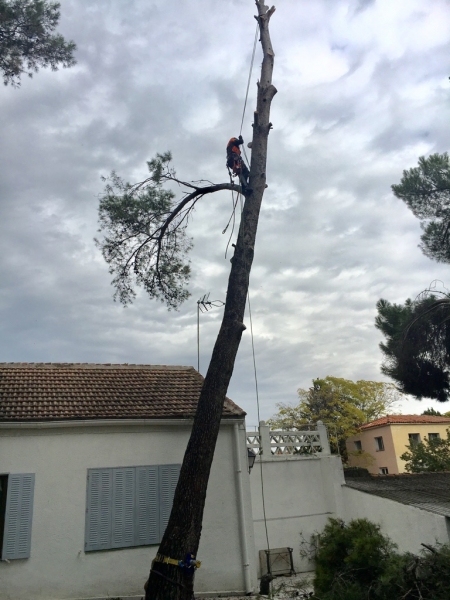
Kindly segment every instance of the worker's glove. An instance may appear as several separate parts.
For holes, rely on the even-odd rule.
[[[244,142],[241,134],[238,139],[239,143],[239,144],[243,144]]]

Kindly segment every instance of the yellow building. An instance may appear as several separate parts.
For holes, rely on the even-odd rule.
[[[349,466],[367,468],[371,474],[397,474],[405,472],[405,462],[399,458],[407,449],[407,445],[421,443],[425,438],[439,437],[443,439],[447,437],[446,431],[450,426],[450,417],[446,417],[423,415],[389,415],[366,424],[361,427],[358,434],[347,439],[346,443],[349,459]]]

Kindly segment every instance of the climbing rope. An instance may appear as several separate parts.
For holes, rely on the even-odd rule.
[[[245,115],[248,96],[252,73],[255,54],[258,35],[259,25],[257,22],[255,33],[252,55],[248,78],[245,98],[242,116],[239,135],[243,134],[242,133],[243,124]],[[242,146],[244,157],[248,168],[250,168],[250,162],[247,156],[245,149],[245,145]]]
[[[236,201],[234,197],[234,192],[235,191],[231,190],[232,196],[232,212],[230,216],[229,220],[226,226],[222,232],[222,234],[225,234],[230,224],[231,220],[233,221],[232,228],[226,247],[225,254],[225,259],[226,259],[228,250],[233,234],[235,226],[235,214],[237,203],[239,199],[240,193],[239,195],[239,191],[236,196]],[[233,184],[232,174],[229,168],[227,166],[230,179],[230,183]]]
[[[257,23],[255,31],[255,35],[250,66],[245,97],[242,115],[240,128],[239,135],[241,135],[244,121],[248,96],[252,73],[255,54],[258,34],[259,24]],[[232,213],[228,222],[225,228],[222,233],[224,234],[227,230],[231,220],[233,219],[233,225],[231,234],[227,244],[225,254],[226,259],[228,249],[234,229],[235,221],[235,211],[238,199],[240,195],[237,195],[236,202],[234,199],[234,194],[232,190],[232,198],[233,206]],[[244,154],[247,167],[250,167],[250,163],[245,151],[245,147],[246,146],[242,145],[243,152]],[[231,173],[229,169],[228,169],[230,177],[230,182],[233,183]]]
[[[252,55],[251,62],[248,79],[245,99],[240,129],[239,135],[242,135],[242,130],[245,114],[248,96],[249,89],[251,78],[255,53],[258,34],[259,25],[257,22],[256,28]]]
[[[250,328],[252,351],[256,398],[257,406],[258,424],[260,421],[260,410],[259,393],[254,338],[249,285],[247,294],[249,311]],[[246,92],[240,130],[240,136],[242,131],[246,108],[252,72],[255,54],[259,28],[259,24],[257,22],[252,55]],[[261,482],[262,502],[263,514],[267,546],[267,549],[270,553],[270,548],[267,523],[265,503],[264,484],[263,469],[262,462],[260,459],[260,472]],[[243,229],[242,233],[244,237],[243,203],[242,195],[239,194],[241,209],[241,221],[243,224]],[[246,162],[248,167],[250,167],[250,163],[245,151],[245,145],[242,145],[242,147]],[[245,259],[245,251],[244,253],[244,261]]]
[[[258,422],[260,422],[260,409],[259,394],[257,370],[253,328],[249,287],[249,281],[247,294],[249,313],[251,340],[255,385],[257,408]],[[235,201],[233,189],[232,191],[232,201],[233,205],[232,214],[225,228],[222,233],[226,232],[231,221],[233,218],[233,225],[231,234],[227,244],[225,255],[226,256],[231,238],[234,231],[235,221],[235,213],[237,202],[240,199],[242,231],[243,238],[245,235],[243,213],[243,202],[242,195],[239,191]],[[258,35],[259,25],[257,22],[256,28],[251,61],[245,97],[239,135],[241,135],[242,131],[249,91]],[[260,459],[261,479],[262,504],[267,546],[267,549],[270,553],[270,546],[268,532],[265,503],[264,482],[262,461]],[[244,155],[248,167],[250,167],[250,163],[246,154],[244,145],[242,145]],[[232,176],[229,168],[230,183],[233,183]],[[244,249],[244,265],[246,259]]]
[[[250,297],[249,288],[250,286],[248,281],[248,288],[247,295],[249,311],[249,315],[251,339],[252,353],[254,372],[255,387],[257,408],[258,423],[260,423],[260,412],[259,391],[257,371],[253,326]],[[267,547],[267,551],[270,552],[270,546],[268,532],[266,512],[265,502],[264,483],[262,459],[259,461],[260,469],[262,504],[264,522]],[[243,236],[244,236],[243,203],[241,195],[240,199],[241,203],[241,221],[243,225]],[[244,253],[244,262],[245,260],[245,251]]]

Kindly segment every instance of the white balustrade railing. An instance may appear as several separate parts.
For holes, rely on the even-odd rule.
[[[247,447],[253,451],[256,455],[262,455],[265,459],[275,459],[279,457],[310,455],[330,455],[330,449],[326,428],[320,420],[312,429],[302,431],[298,430],[272,430],[266,425],[264,421],[261,421],[257,432],[246,432]]]

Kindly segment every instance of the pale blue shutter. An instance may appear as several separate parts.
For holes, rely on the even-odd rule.
[[[2,559],[9,559],[7,560],[26,558],[30,556],[33,501],[35,474],[13,474],[8,477],[7,499],[6,506]]]
[[[173,499],[180,472],[180,465],[163,465],[159,467],[159,482],[160,492],[159,496],[160,502],[160,537],[161,539],[167,526],[173,502]]]
[[[147,467],[136,467],[136,521],[135,544],[142,545],[157,544],[160,540],[158,501],[158,466],[149,466]]]
[[[112,511],[112,542],[111,547],[115,548],[126,547],[135,545],[134,537],[135,525],[135,467],[117,468],[113,469],[113,488]]]
[[[86,519],[85,551],[98,550],[111,548],[111,530],[112,476],[112,469],[92,469],[88,470],[87,502]]]

